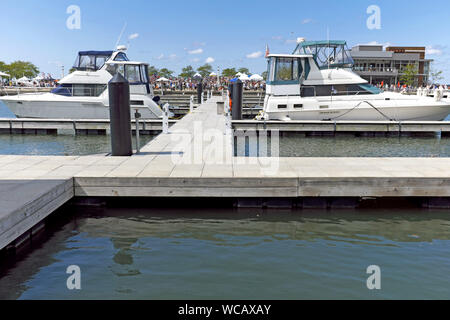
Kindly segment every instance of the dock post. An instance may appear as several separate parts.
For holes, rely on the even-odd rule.
[[[191,95],[190,100],[190,112],[192,113],[194,110],[194,97],[195,96]]]
[[[138,109],[135,109],[135,121],[136,131],[135,129],[136,135],[136,152],[139,153],[140,153],[140,125],[139,120],[141,116],[141,115],[138,111]]]
[[[243,85],[242,81],[238,80],[232,84],[232,119],[235,120],[242,120],[242,114],[243,94]]]
[[[130,90],[128,81],[119,73],[117,73],[108,84],[109,98],[110,121],[112,156],[131,156],[132,154],[131,119],[130,100]]]
[[[197,100],[198,104],[201,104],[202,103],[202,99],[203,87],[202,80],[199,80],[197,86]]]
[[[168,134],[169,130],[168,116],[169,114],[169,105],[167,102],[163,107],[163,121],[162,128],[163,134]]]

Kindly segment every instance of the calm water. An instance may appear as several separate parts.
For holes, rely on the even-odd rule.
[[[224,299],[319,299],[325,298],[346,299],[450,299],[450,212],[436,212],[407,209],[383,211],[281,211],[271,212],[260,210],[214,209],[94,209],[72,212],[69,208],[59,213],[68,219],[54,230],[48,240],[42,242],[3,273],[0,279],[0,298],[5,299]],[[73,292],[66,288],[66,267],[77,264],[81,269],[81,291]],[[378,265],[381,269],[381,291],[369,291],[366,286],[368,265]]]
[[[310,137],[306,138],[296,135],[289,135],[281,138],[279,155],[283,157],[450,157],[450,138],[430,137],[362,137],[356,138],[352,136],[324,137]],[[80,155],[106,153],[110,152],[110,138],[106,136],[65,136],[43,135],[0,135],[0,154],[62,155]],[[12,117],[14,116],[0,101],[0,117]],[[152,136],[141,136],[141,143],[145,144],[151,140]]]
[[[450,212],[408,209],[333,211],[280,211],[217,209],[94,209],[65,207],[56,216],[65,219],[56,221],[44,240],[34,243],[33,250],[21,255],[9,265],[1,263],[0,280],[0,299],[208,299],[307,299],[311,298],[364,299],[408,298],[417,299],[450,298]],[[428,138],[302,138],[290,136],[282,138],[281,155],[289,156],[450,156],[450,139]],[[52,136],[0,135],[0,154],[85,154],[110,152],[108,136]],[[370,265],[379,265],[382,271],[382,291],[369,291],[366,286],[366,268]],[[82,273],[82,290],[78,292],[69,291],[66,287],[68,265],[79,265]],[[8,116],[8,111],[0,106],[0,117]]]

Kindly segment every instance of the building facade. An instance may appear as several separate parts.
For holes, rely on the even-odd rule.
[[[427,84],[430,76],[430,67],[432,60],[425,57],[426,51],[426,47],[388,47],[384,51],[382,45],[359,45],[352,48],[350,52],[354,62],[354,71],[370,83],[374,85],[383,83],[389,85],[398,85],[405,69],[409,65],[414,65],[418,71],[415,82],[415,86],[423,86]]]

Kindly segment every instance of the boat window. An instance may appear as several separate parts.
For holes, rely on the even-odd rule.
[[[138,65],[127,65],[125,66],[126,72],[126,76],[127,80],[131,83],[137,83],[141,82],[140,77],[140,66]]]
[[[107,60],[109,58],[105,56],[97,56],[96,61],[96,68],[97,70],[102,68]]]
[[[96,97],[101,95],[105,91],[107,86],[104,84],[64,84],[50,91],[54,94],[65,96],[75,96],[92,97]]]
[[[149,82],[148,79],[148,71],[147,71],[148,69],[146,65],[141,65],[141,74],[142,80],[144,83],[148,83]]]
[[[65,96],[71,96],[72,94],[72,85],[68,84],[63,84],[59,86],[51,91],[51,93],[60,95]]]
[[[116,57],[113,59],[116,61],[129,61],[129,60],[126,55],[125,53],[121,52],[119,53],[118,53]]]
[[[276,67],[275,81],[293,81],[298,80],[299,76],[299,68],[298,59],[288,58],[277,58]]]
[[[82,55],[84,56],[80,56],[79,67],[79,69],[84,70],[95,70],[95,58],[97,58],[93,55]]]
[[[345,85],[328,85],[306,86],[301,86],[301,97],[326,96],[340,96],[357,95],[378,94],[382,92],[380,89],[371,85],[367,84],[349,84]]]

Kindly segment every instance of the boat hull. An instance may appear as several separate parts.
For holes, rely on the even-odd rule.
[[[19,118],[33,118],[56,119],[110,119],[109,107],[102,98],[92,99],[89,101],[85,100],[68,98],[63,100],[56,101],[52,101],[51,96],[43,95],[23,95],[19,96],[5,97],[1,99],[12,112]],[[134,119],[135,109],[138,109],[142,119],[156,119],[162,117],[162,111],[152,100],[146,97],[144,105],[132,106],[130,112],[132,118]],[[144,99],[140,95],[139,100]],[[135,98],[132,95],[131,99]],[[153,104],[150,106],[147,104]]]

